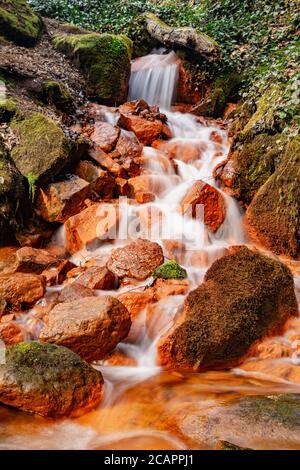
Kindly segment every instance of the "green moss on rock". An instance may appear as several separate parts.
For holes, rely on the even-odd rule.
[[[300,137],[294,137],[288,144],[277,168],[273,174],[261,188],[257,193],[247,211],[247,220],[256,237],[277,254],[285,254],[295,257],[300,256],[300,187],[299,183],[300,179]]]
[[[23,410],[33,412],[45,416],[56,417],[79,413],[86,410],[99,403],[102,395],[103,380],[100,372],[96,371],[73,352],[64,347],[34,341],[26,342],[7,348],[4,364],[0,365],[0,402]]]
[[[91,86],[91,92],[100,100],[107,103],[119,103],[126,100],[131,65],[130,64],[132,49],[132,42],[126,37],[122,35],[118,36],[109,34],[102,34],[92,33],[81,35],[65,35],[54,37],[54,43],[57,48],[71,58],[74,62],[85,74]]]
[[[51,119],[39,113],[33,113],[29,116],[22,120],[14,119],[11,124],[12,129],[19,140],[19,144],[15,146],[11,152],[11,156],[16,166],[22,175],[27,178],[34,175],[35,181],[43,182],[56,175],[69,161],[70,148],[67,140],[61,128]]]
[[[17,110],[17,104],[13,99],[9,98],[8,99],[0,100],[0,123],[7,122],[8,122],[12,119],[15,114]]]
[[[293,429],[300,427],[300,394],[281,394],[280,395],[264,396],[253,396],[241,398],[237,403],[239,404],[235,412],[239,417],[243,417],[247,419],[251,422],[256,421],[263,421],[266,423],[275,423],[281,426]]]
[[[238,97],[238,92],[241,81],[240,77],[237,73],[233,72],[229,72],[222,75],[215,80],[212,84],[207,94],[204,98],[199,104],[194,107],[193,112],[195,114],[207,117],[218,118],[216,117],[221,117],[225,109],[226,105],[229,101],[236,101]]]
[[[226,97],[224,92],[222,88],[218,87],[219,88],[212,88],[204,99],[197,105],[193,109],[193,113],[197,115],[202,116],[216,118],[221,116],[225,108],[226,104]]]
[[[246,248],[236,248],[234,253],[225,256],[214,262],[207,272],[203,283],[195,290],[190,292],[185,302],[184,321],[168,336],[162,340],[159,346],[160,361],[162,365],[192,370],[231,367],[238,364],[256,341],[271,333],[278,333],[290,315],[296,314],[298,308],[294,290],[293,276],[289,269],[282,263]]]
[[[274,172],[282,156],[284,144],[284,137],[280,134],[271,135],[265,134],[259,134],[250,141],[239,147],[234,151],[231,157],[234,165],[235,171],[232,182],[232,187],[237,197],[246,204],[249,204],[258,190],[268,179]]]
[[[0,27],[1,35],[20,46],[32,46],[35,44],[41,33],[42,27],[42,22],[38,15],[35,14],[27,4],[26,0],[0,0]]]
[[[186,270],[179,265],[176,260],[171,260],[156,268],[153,274],[154,279],[155,278],[168,279],[183,279],[187,277],[187,273]]]
[[[238,140],[243,141],[251,139],[255,135],[260,133],[272,131],[274,127],[274,112],[278,103],[282,98],[282,90],[280,86],[275,84],[270,86],[266,92],[258,99],[256,106],[256,111],[252,115],[238,137]]]
[[[66,86],[62,83],[54,81],[46,81],[43,85],[42,96],[45,103],[55,106],[59,111],[66,113],[70,113],[74,110],[74,106],[73,99],[69,91]]]
[[[24,184],[24,180],[13,164],[13,163],[9,158],[6,151],[0,143],[0,246],[6,243],[11,243],[14,239],[14,233],[22,222],[22,215],[24,206],[26,206],[26,193]]]

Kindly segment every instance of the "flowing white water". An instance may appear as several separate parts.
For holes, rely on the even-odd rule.
[[[178,78],[178,72],[179,62],[175,52],[171,52],[165,55],[157,54],[153,54],[139,58],[133,61],[130,81],[129,86],[129,91],[128,100],[144,99],[149,105],[157,105],[167,109],[169,109],[175,97]]]
[[[300,387],[287,377],[285,371],[283,377],[272,376],[272,370],[283,365],[298,363],[297,340],[291,341],[289,335],[299,331],[299,323],[292,324],[284,339],[287,345],[295,348],[295,358],[274,360],[268,372],[237,369],[231,372],[214,372],[206,374],[198,374],[192,378],[175,373],[163,374],[157,364],[156,352],[159,339],[172,326],[184,300],[184,294],[167,297],[142,311],[134,321],[128,338],[117,347],[117,351],[133,361],[131,366],[121,365],[113,366],[104,362],[95,364],[105,378],[105,398],[98,410],[76,422],[68,420],[50,425],[25,416],[20,424],[17,418],[15,427],[10,420],[4,431],[3,448],[105,448],[120,449],[161,445],[165,448],[186,448],[184,444],[173,435],[172,419],[169,429],[172,435],[159,429],[167,429],[163,415],[175,409],[176,415],[180,413],[180,408],[190,402],[196,406],[214,406],[218,399],[217,395],[237,393],[274,393],[286,390],[287,385],[293,392]],[[213,178],[213,169],[225,159],[229,149],[229,144],[226,132],[217,127],[200,124],[195,116],[161,109],[167,116],[173,137],[167,144],[173,148],[171,159],[167,149],[144,148],[142,173],[151,179],[151,189],[156,198],[147,204],[125,203],[119,225],[126,225],[126,219],[138,216],[142,230],[140,235],[158,242],[163,247],[166,258],[176,258],[187,271],[191,290],[200,284],[207,269],[216,259],[223,255],[229,246],[248,242],[243,225],[243,213],[236,201],[221,190]],[[143,98],[153,104],[165,103],[165,108],[170,108],[175,82],[174,68],[173,57],[158,56],[144,58],[145,69],[134,62],[131,84],[130,99]],[[226,218],[216,233],[212,233],[201,219],[184,218],[180,210],[180,203],[188,190],[196,180],[204,181],[215,187],[223,197],[226,208]],[[80,265],[92,258],[99,264],[105,263],[112,249],[130,242],[119,239],[101,244],[96,249],[86,248],[72,257],[73,262]],[[40,319],[34,308],[21,322],[31,331],[40,327]],[[142,292],[151,279],[134,286],[128,285],[117,291],[104,292],[113,296],[131,290]],[[98,119],[116,124],[119,114],[103,107]],[[63,228],[54,240],[60,247],[65,241]],[[49,290],[49,297],[60,286]],[[297,279],[297,286],[300,291],[300,275]],[[151,212],[151,219],[144,216]],[[157,84],[160,79],[163,83]]]

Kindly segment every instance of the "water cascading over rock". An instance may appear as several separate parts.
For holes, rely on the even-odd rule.
[[[150,105],[157,105],[164,109],[170,109],[172,103],[175,99],[179,73],[179,59],[173,51],[167,54],[151,54],[137,59],[132,62],[131,75],[129,86],[129,91],[128,100],[144,99]]]

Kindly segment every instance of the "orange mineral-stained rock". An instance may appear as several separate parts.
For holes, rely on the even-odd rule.
[[[118,300],[126,307],[130,314],[132,321],[153,301],[153,293],[152,289],[148,289],[138,292],[139,291],[133,292],[126,292],[118,296]]]
[[[165,153],[170,159],[174,160],[174,159],[182,161],[186,163],[189,163],[200,159],[206,147],[205,143],[198,144],[200,143],[185,142],[173,140],[169,142],[165,142],[161,141],[157,148],[161,151]]]
[[[84,248],[88,244],[98,240],[114,238],[114,233],[119,217],[119,212],[117,204],[112,204],[101,202],[92,205],[86,209],[72,217],[69,218],[65,223],[67,248],[70,253],[74,253]]]
[[[79,356],[88,361],[92,361],[103,358],[114,349],[116,345],[128,335],[130,329],[131,323],[130,315],[124,305],[115,298],[110,296],[102,296],[98,297],[87,297],[74,301],[61,303],[55,306],[48,315],[47,323],[44,327],[39,337],[43,341],[67,347],[78,354]]]
[[[88,287],[92,289],[100,289],[105,290],[116,289],[118,286],[118,278],[110,271],[104,266],[94,266],[89,268],[82,274],[76,279],[76,283],[78,283],[84,286]]]
[[[158,301],[166,297],[175,295],[186,295],[189,290],[189,281],[185,279],[167,279],[169,280],[161,279],[157,279],[152,289],[153,289],[154,299]]]
[[[26,333],[21,326],[17,323],[13,321],[7,321],[9,322],[0,323],[0,340],[2,340],[6,346],[17,344],[21,342],[26,340]]]
[[[91,189],[89,183],[78,176],[73,175],[69,179],[62,181],[50,184],[45,188],[39,188],[36,206],[36,210],[43,219],[49,222],[64,222],[71,216],[79,212],[84,207],[86,198],[90,195]]]
[[[216,232],[224,221],[226,215],[225,204],[222,195],[218,190],[207,183],[199,180],[194,183],[181,202],[181,209],[184,214],[189,210],[194,218],[197,216],[197,206],[203,205],[204,215],[204,222],[212,232]],[[201,210],[200,215],[201,217]]]
[[[126,176],[125,172],[121,165],[116,161],[100,149],[100,147],[95,147],[95,148],[89,151],[89,154],[90,158],[100,165],[103,169],[108,171],[110,173],[115,177],[122,177]]]
[[[160,113],[157,107],[149,107],[147,103],[143,100],[132,101],[119,107],[120,117],[118,124],[126,130],[134,132],[140,142],[145,145],[151,145],[153,142],[161,137],[170,138],[172,134],[169,128],[166,124],[166,116]]]
[[[59,258],[54,255],[43,249],[38,249],[30,247],[23,247],[18,250],[15,254],[15,258],[16,258],[14,266],[14,272],[32,273],[41,274],[45,269],[53,267],[59,264],[60,262]]]
[[[45,279],[41,276],[35,274],[23,273],[16,273],[12,274],[0,275],[0,299],[5,300],[8,305],[19,307],[33,304],[37,300],[44,296],[45,290]]]
[[[150,175],[142,175],[128,179],[127,196],[131,198],[135,198],[138,203],[145,203],[153,201],[155,198],[154,189],[155,191],[155,178]]]
[[[106,171],[96,166],[92,163],[88,161],[80,161],[77,166],[75,171],[76,175],[90,183],[90,187],[91,191],[95,193],[100,197],[107,199],[112,199],[115,186],[115,181],[112,175],[111,175]]]
[[[96,121],[94,125],[91,128],[91,132],[88,132],[90,139],[105,152],[110,152],[115,147],[119,137],[120,133],[120,128],[112,125],[106,122]]]
[[[213,369],[234,367],[244,360],[258,342],[268,336],[280,334],[290,316],[297,314],[298,308],[294,291],[293,276],[289,269],[281,262],[263,255],[257,251],[252,251],[245,247],[238,247],[230,253],[214,262],[205,275],[204,282],[196,289],[190,292],[185,300],[183,313],[174,326],[159,342],[158,351],[160,364],[169,368],[191,370]]]
[[[108,269],[118,276],[119,278],[130,277],[141,280],[145,279],[151,275],[155,269],[162,264],[164,260],[162,248],[156,243],[142,239],[138,239],[121,248],[114,250],[111,254],[107,264]]]

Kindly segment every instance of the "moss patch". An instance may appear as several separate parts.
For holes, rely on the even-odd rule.
[[[7,122],[8,122],[12,119],[15,114],[17,110],[17,105],[15,101],[13,99],[9,98],[9,99],[0,100],[0,123]]]
[[[281,159],[280,164],[274,173],[260,189],[253,200],[247,211],[247,218],[250,225],[254,230],[258,238],[269,247],[277,254],[286,254],[295,257],[300,256],[300,187],[299,183],[300,179],[300,137],[295,137],[289,143]]]
[[[12,163],[4,149],[0,143],[0,245],[7,243],[12,243],[14,236],[13,234],[20,225],[22,221],[21,212],[22,214],[24,206],[27,203],[24,183],[23,179]]]
[[[19,144],[13,148],[11,154],[16,166],[23,176],[27,178],[34,175],[36,182],[45,181],[54,176],[68,163],[70,149],[66,138],[61,128],[57,126],[53,120],[39,113],[32,113],[30,116],[22,120],[14,119],[11,125],[12,129],[19,139]]]
[[[66,86],[62,83],[54,81],[48,81],[43,84],[42,97],[43,95],[43,101],[47,103],[56,107],[60,111],[65,113],[69,113],[74,110],[74,106],[73,99],[71,95]]]
[[[21,46],[33,46],[37,40],[41,33],[42,25],[40,18],[30,8],[25,0],[0,0],[0,31],[3,36]]]
[[[98,404],[101,398],[103,380],[101,374],[91,367],[72,351],[64,347],[34,341],[21,343],[6,349],[5,364],[0,365],[0,401],[5,404],[45,416],[57,417],[80,411]]]
[[[232,186],[238,198],[248,205],[258,190],[268,179],[274,172],[280,161],[282,156],[285,140],[281,134],[270,135],[266,134],[261,134],[254,137],[251,141],[244,144],[233,153],[232,158],[235,169]]]
[[[238,401],[239,406],[236,412],[238,415],[246,418],[251,421],[265,421],[267,423],[271,421],[286,427],[294,428],[299,428],[300,424],[300,394],[279,394],[281,395],[263,396],[258,396],[244,397]]]
[[[183,279],[187,277],[187,273],[186,270],[179,265],[176,260],[170,260],[162,265],[155,269],[153,276],[154,278],[171,279]]]
[[[264,132],[269,131],[274,129],[275,122],[274,121],[274,112],[278,104],[282,98],[282,91],[279,85],[271,85],[268,89],[259,99],[256,106],[257,109],[251,117],[238,137],[242,141],[250,138],[254,135]]]
[[[168,337],[159,345],[161,363],[190,369],[228,367],[236,364],[247,352],[253,343],[271,332],[277,332],[284,324],[287,318],[297,312],[297,302],[295,297],[292,272],[282,263],[243,247],[234,253],[223,257],[213,263],[205,275],[204,283],[189,294],[185,302],[185,321]]]
[[[127,90],[130,73],[130,62],[132,50],[132,42],[126,37],[122,35],[118,36],[107,34],[100,35],[95,33],[81,35],[59,36],[54,39],[55,46],[73,60],[76,65],[84,72],[88,79],[91,86],[91,93],[95,95],[100,101],[111,103],[118,103],[124,101],[127,95]]]

